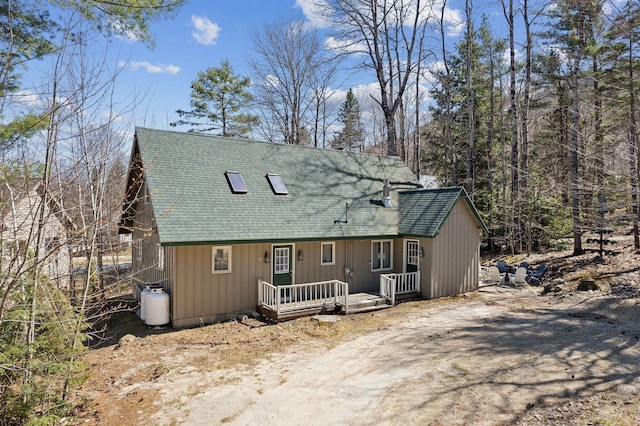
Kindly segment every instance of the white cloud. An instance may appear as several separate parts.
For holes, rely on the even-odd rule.
[[[199,43],[208,46],[214,45],[221,29],[216,23],[211,22],[208,18],[200,16],[192,15],[191,19],[191,23],[194,29],[192,33],[193,38]]]
[[[296,6],[299,6],[306,18],[313,27],[318,28],[325,28],[329,27],[329,24],[325,18],[322,9],[326,2],[325,0],[296,0]]]
[[[147,61],[135,61],[128,63],[121,61],[117,63],[121,67],[127,67],[127,69],[134,72],[140,69],[144,69],[147,73],[154,74],[164,73],[169,74],[177,74],[181,70],[179,66],[171,65],[158,64],[156,65],[152,64]]]
[[[342,53],[346,53],[360,55],[365,55],[367,51],[368,47],[362,42],[355,40],[341,40],[336,38],[330,35],[325,42],[325,47],[330,50],[334,50]]]
[[[136,32],[136,28],[126,28],[120,21],[112,20],[110,24],[113,29],[116,33],[115,37],[119,40],[123,41],[127,43],[133,43],[141,40]]]
[[[447,30],[447,36],[456,36],[460,35],[465,26],[465,22],[460,11],[456,9],[445,8],[444,20]]]
[[[21,90],[15,93],[8,94],[7,97],[16,100],[20,104],[24,106],[30,107],[34,107],[42,105],[42,100],[39,95],[29,90]]]

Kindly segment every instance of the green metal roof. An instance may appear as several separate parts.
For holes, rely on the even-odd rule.
[[[399,194],[400,209],[399,214],[399,234],[429,237],[437,237],[444,223],[457,202],[461,199],[465,200],[484,233],[489,234],[487,229],[470,200],[464,188],[459,187],[437,189],[405,191]]]
[[[398,209],[398,191],[420,188],[416,178],[400,158],[268,143],[198,134],[155,130],[137,127],[135,141],[139,150],[161,243],[166,245],[206,243],[220,241],[262,241],[316,239],[366,238],[376,236],[391,236],[399,234]],[[226,171],[239,171],[248,189],[246,194],[233,194],[225,176]],[[288,191],[288,195],[275,195],[266,176],[270,173],[279,174]],[[390,181],[392,207],[386,209],[381,202],[383,179]],[[350,205],[347,213],[345,203]]]

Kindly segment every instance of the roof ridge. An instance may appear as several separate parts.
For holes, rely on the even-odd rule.
[[[206,138],[214,138],[220,140],[238,141],[242,142],[260,144],[266,144],[285,147],[285,149],[306,149],[333,153],[329,155],[342,155],[347,154],[359,156],[364,156],[378,158],[380,159],[385,158],[400,160],[400,156],[393,156],[364,152],[356,152],[339,150],[310,146],[271,142],[248,138],[228,137],[196,132],[182,132],[175,130],[154,129],[141,126],[135,126],[135,133],[137,134],[138,130],[161,133],[169,133],[183,136],[194,136]]]

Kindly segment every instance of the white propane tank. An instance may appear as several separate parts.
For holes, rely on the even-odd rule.
[[[144,321],[146,318],[146,305],[145,300],[147,295],[151,294],[151,290],[149,286],[146,286],[144,290],[141,292],[140,301],[140,314],[139,312],[140,319]]]
[[[160,288],[153,288],[146,297],[145,302],[146,307],[145,312],[146,316],[145,321],[146,324],[152,326],[163,325],[169,323],[169,295]]]

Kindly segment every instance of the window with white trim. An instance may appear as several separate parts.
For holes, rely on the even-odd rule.
[[[407,264],[412,265],[419,265],[420,251],[419,242],[410,240],[411,241],[407,241]]]
[[[164,248],[158,242],[157,247],[157,268],[162,271],[164,268],[165,257]]]
[[[392,240],[379,240],[377,241],[372,241],[371,264],[371,270],[374,271],[388,270],[392,268]]]
[[[335,242],[321,242],[321,265],[335,265]]]
[[[231,246],[216,246],[212,248],[212,273],[231,273]]]

